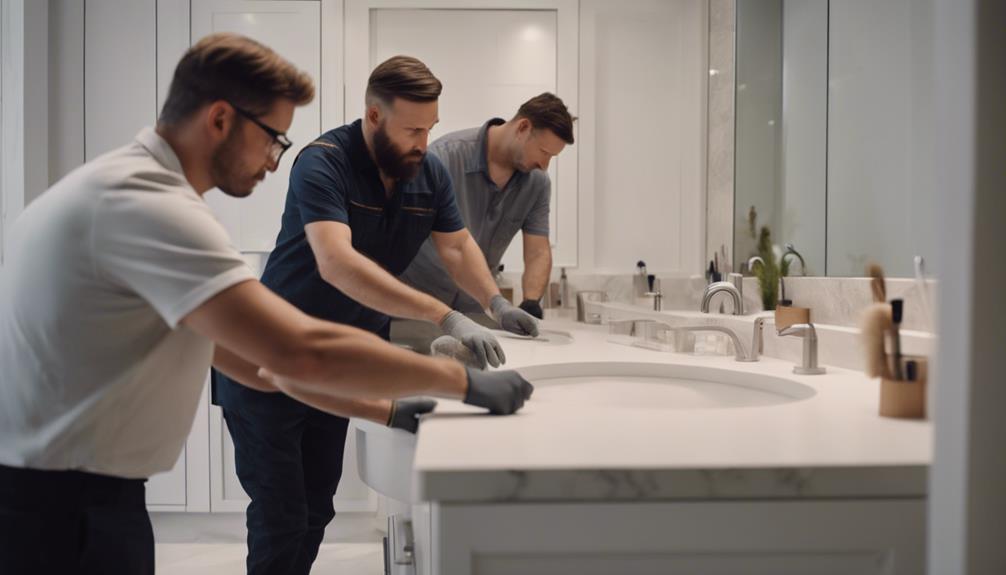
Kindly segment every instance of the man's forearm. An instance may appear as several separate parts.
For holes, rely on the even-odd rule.
[[[552,267],[551,248],[547,241],[543,247],[537,246],[532,250],[525,241],[525,270],[522,277],[522,283],[523,299],[528,299],[536,301],[540,300],[544,294],[548,284]]]
[[[468,294],[482,305],[483,309],[488,309],[492,298],[500,293],[481,250],[473,238],[469,235],[464,243],[456,247],[450,247],[440,251],[441,258],[455,283]]]
[[[293,397],[309,399],[314,393],[348,399],[390,399],[420,395],[426,395],[457,399],[465,398],[468,383],[467,375],[461,364],[451,360],[425,356],[390,345],[377,336],[358,329],[316,320],[315,327],[297,341],[301,357],[288,368],[276,374],[297,380],[279,388]]]
[[[422,320],[439,323],[450,310],[448,306],[431,296],[406,285],[371,260],[361,254],[353,253],[344,258],[344,262],[337,265],[326,266],[322,271],[323,279],[359,303],[393,317]]]
[[[315,393],[295,390],[294,398],[317,409],[340,416],[363,418],[383,424],[388,422],[392,401],[383,400],[348,399],[328,393]],[[247,361],[221,346],[215,346],[213,364],[215,368],[235,381],[252,389],[265,392],[282,392],[272,382],[258,376],[259,367]]]
[[[269,381],[258,376],[259,367],[249,362],[220,345],[216,345],[214,349],[213,367],[235,381],[252,389],[264,392],[279,392],[280,390]]]

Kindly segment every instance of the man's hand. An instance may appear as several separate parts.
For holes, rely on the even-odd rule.
[[[488,372],[466,368],[468,376],[468,389],[464,399],[464,403],[488,409],[491,414],[498,415],[509,415],[519,410],[526,400],[530,398],[533,392],[533,386],[515,371],[504,371]]]
[[[473,352],[480,368],[484,369],[487,364],[492,366],[497,367],[506,361],[503,349],[493,334],[458,311],[450,311],[441,322],[440,326],[446,334],[453,336]]]
[[[537,319],[543,319],[543,311],[541,305],[537,300],[525,299],[520,303],[519,308]]]
[[[520,335],[525,335],[537,337],[539,333],[537,320],[525,311],[514,306],[500,295],[495,295],[490,302],[490,308],[494,317],[498,322],[501,328],[509,332]]]
[[[423,398],[416,398],[414,399],[400,399],[393,401],[387,423],[387,427],[405,430],[413,434],[417,432],[419,423],[419,417],[424,414],[432,412],[437,403],[435,400]]]

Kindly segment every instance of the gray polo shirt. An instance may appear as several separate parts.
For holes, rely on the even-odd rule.
[[[495,270],[516,233],[520,231],[530,234],[549,236],[550,179],[545,171],[535,170],[528,173],[516,172],[501,191],[490,179],[487,158],[487,127],[504,123],[501,118],[493,118],[479,128],[473,128],[446,134],[430,145],[429,151],[436,155],[447,168],[453,182],[458,205],[466,226],[481,249],[491,270]],[[481,306],[461,290],[450,277],[432,242],[429,238],[411,264],[400,277],[404,282],[439,299],[453,308],[463,311],[481,311]]]

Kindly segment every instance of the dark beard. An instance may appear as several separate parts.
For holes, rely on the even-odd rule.
[[[256,181],[238,172],[243,164],[241,156],[241,142],[238,133],[238,124],[235,124],[225,140],[215,152],[211,161],[210,174],[216,187],[229,196],[240,198],[249,196],[253,191]]]
[[[411,180],[416,177],[421,167],[425,154],[421,152],[400,153],[394,146],[382,125],[375,132],[373,137],[374,153],[377,165],[385,175],[396,180],[403,181]],[[419,161],[414,163],[408,162],[409,159],[418,159]]]

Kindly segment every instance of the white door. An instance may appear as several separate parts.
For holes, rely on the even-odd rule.
[[[494,116],[510,119],[524,101],[545,91],[557,93],[576,116],[576,2],[546,1],[533,3],[504,1],[471,1],[462,8],[444,8],[445,2],[418,0],[348,0],[346,6],[346,117],[348,121],[362,116],[367,77],[374,67],[391,56],[404,54],[420,58],[445,85],[439,104],[440,121],[433,133],[433,139],[453,131],[479,126]],[[548,172],[552,182],[550,229],[557,266],[576,264],[576,146],[569,146],[552,164]],[[508,270],[522,270],[521,241],[517,237],[503,260]]]
[[[206,194],[207,201],[227,228],[238,248],[249,256],[253,253],[265,254],[273,250],[285,202],[290,166],[298,150],[335,125],[322,126],[321,106],[340,100],[324,93],[324,87],[331,84],[331,78],[321,76],[342,69],[330,65],[322,66],[322,59],[338,58],[338,52],[327,48],[342,35],[341,20],[332,16],[340,11],[332,2],[322,1],[194,0],[191,4],[191,38],[193,43],[206,35],[217,32],[235,32],[255,39],[267,45],[310,75],[315,81],[316,97],[310,105],[298,109],[288,135],[294,143],[276,173],[269,175],[250,197],[241,199],[230,198],[215,190]],[[218,407],[212,407],[210,424],[211,508],[215,511],[243,511],[248,501],[234,471],[234,448]],[[335,499],[337,511],[373,511],[377,500],[358,477],[354,444],[351,433],[344,459],[343,476]],[[336,116],[326,111],[326,122],[341,122],[341,114]]]

